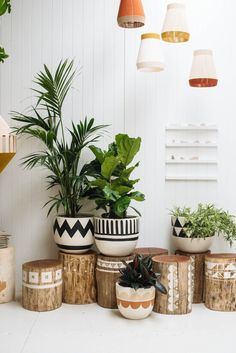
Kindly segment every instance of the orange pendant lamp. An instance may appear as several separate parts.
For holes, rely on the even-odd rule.
[[[2,117],[0,115],[0,172],[2,172],[16,153],[16,136],[10,133],[10,129],[9,127]]]
[[[186,15],[185,5],[180,3],[174,3],[167,5],[167,10],[162,31],[162,39],[167,42],[174,43],[180,43],[188,41],[190,37],[190,35],[188,31],[188,27]]]
[[[117,19],[118,25],[123,28],[136,28],[144,26],[145,22],[145,16],[141,0],[121,0]]]
[[[218,80],[213,58],[213,54],[212,50],[202,49],[194,51],[193,61],[191,70],[190,74],[189,83],[191,87],[212,87],[217,86]]]

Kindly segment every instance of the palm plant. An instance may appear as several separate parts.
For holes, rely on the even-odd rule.
[[[73,61],[66,60],[60,62],[55,73],[53,75],[45,64],[44,70],[39,73],[35,79],[36,88],[32,89],[36,92],[37,104],[31,108],[29,114],[24,114],[17,112],[12,112],[13,120],[22,123],[19,127],[13,128],[18,135],[26,135],[42,142],[43,147],[41,151],[27,155],[23,160],[23,165],[27,168],[31,169],[38,165],[45,168],[50,172],[47,177],[48,189],[56,187],[57,191],[55,195],[51,197],[45,205],[50,205],[48,215],[55,208],[57,213],[63,209],[63,215],[67,217],[76,217],[81,207],[81,199],[89,187],[86,171],[79,172],[79,168],[81,153],[84,148],[98,141],[100,135],[100,131],[106,125],[94,125],[94,118],[86,119],[76,124],[72,122],[72,128],[68,130],[70,138],[70,142],[66,142],[65,129],[63,122],[63,104],[74,79],[76,72]]]

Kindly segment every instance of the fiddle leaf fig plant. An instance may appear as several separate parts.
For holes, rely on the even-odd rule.
[[[11,11],[11,5],[10,0],[0,0],[0,16],[4,15],[6,12],[10,13]],[[8,54],[6,54],[5,49],[2,47],[0,47],[0,62],[3,63],[5,59],[9,58],[8,57]]]
[[[123,261],[125,268],[119,270],[121,274],[119,281],[119,285],[132,288],[136,290],[140,288],[149,288],[153,286],[162,293],[166,295],[167,291],[166,288],[161,284],[159,280],[160,274],[153,272],[152,265],[152,259],[149,257],[144,257],[141,255],[136,255],[132,263],[127,263]]]
[[[86,193],[90,199],[95,200],[97,210],[98,209],[102,209],[106,212],[101,216],[108,218],[123,218],[127,217],[127,211],[130,206],[132,200],[139,201],[143,201],[146,197],[140,192],[134,190],[134,186],[140,179],[130,179],[131,173],[138,167],[139,163],[129,166],[140,149],[141,141],[141,137],[133,138],[130,137],[126,134],[119,134],[115,136],[115,142],[110,144],[107,151],[103,151],[95,146],[89,146],[96,158],[89,164],[85,166],[86,173],[91,173],[95,180],[90,181],[90,190]],[[139,215],[140,213],[132,207]]]

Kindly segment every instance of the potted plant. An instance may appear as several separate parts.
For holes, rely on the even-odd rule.
[[[139,164],[130,165],[140,148],[141,138],[132,138],[125,134],[119,134],[115,136],[115,142],[109,145],[108,150],[104,151],[94,146],[90,146],[91,151],[93,152],[96,158],[89,165],[85,166],[86,173],[91,173],[95,179],[90,184],[90,188],[87,194],[91,200],[95,200],[96,208],[104,211],[101,217],[94,217],[94,229],[95,242],[100,252],[105,255],[112,256],[126,256],[132,253],[136,246],[138,240],[139,230],[139,217],[128,215],[128,208],[131,207],[140,217],[140,213],[130,205],[132,200],[139,201],[144,201],[144,195],[138,191],[134,191],[134,186],[140,179],[130,179],[130,175]]]
[[[123,261],[126,268],[120,269],[121,276],[116,284],[116,289],[117,303],[120,313],[125,317],[129,319],[143,319],[150,315],[153,309],[156,289],[165,294],[167,293],[166,288],[160,283],[158,279],[160,275],[153,272],[152,267],[152,261],[150,257],[143,257],[140,255],[136,255],[133,261],[129,264]]]
[[[236,225],[234,221],[234,216],[230,215],[229,213],[210,204],[205,205],[199,204],[196,210],[194,211],[187,207],[181,208],[177,207],[171,210],[173,231],[172,236],[175,248],[187,252],[194,253],[207,251],[210,247],[216,235],[222,234],[225,239],[231,243],[236,239]]]
[[[54,208],[58,215],[54,224],[54,238],[56,243],[61,250],[66,252],[75,253],[85,252],[91,248],[94,242],[93,233],[93,216],[80,214],[82,203],[82,198],[89,187],[89,183],[85,171],[78,171],[81,167],[81,155],[82,151],[98,140],[100,136],[100,131],[104,126],[100,125],[94,126],[94,119],[86,119],[77,123],[72,122],[72,128],[67,129],[67,137],[65,132],[66,128],[63,121],[63,104],[68,92],[71,87],[75,74],[73,67],[73,61],[66,60],[58,65],[55,74],[51,73],[47,66],[44,64],[44,70],[37,75],[35,82],[37,86],[33,91],[37,94],[37,103],[32,109],[29,114],[22,114],[17,112],[13,112],[13,119],[22,124],[14,129],[18,135],[26,135],[41,142],[42,148],[37,152],[32,153],[24,158],[23,165],[27,168],[31,169],[37,166],[44,167],[49,172],[46,178],[48,185],[48,189],[54,189],[55,193],[45,205],[50,205],[48,215]]]
[[[11,5],[10,0],[0,0],[0,16],[4,15],[6,12],[10,13],[11,11]],[[9,58],[8,57],[8,54],[6,53],[4,48],[2,47],[0,47],[0,63],[3,63],[5,59]]]

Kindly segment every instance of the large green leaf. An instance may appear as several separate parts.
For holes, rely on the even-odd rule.
[[[103,163],[102,162],[101,171],[102,176],[108,180],[110,179],[113,172],[117,166],[119,162],[117,158],[113,156],[109,156],[111,157],[106,157]]]
[[[142,193],[138,191],[137,191],[130,193],[128,196],[132,199],[138,201],[144,201],[145,199],[145,195]]]
[[[141,143],[141,139],[140,137],[136,138],[132,138],[125,134],[119,134],[117,135],[116,136],[116,141],[118,153],[118,156],[122,163],[126,166],[130,164],[135,156],[138,152],[140,148]]]
[[[112,211],[117,215],[120,217],[124,217],[127,210],[130,204],[131,199],[127,196],[122,196],[124,197],[120,197],[114,204],[112,208]]]
[[[89,147],[91,151],[92,151],[96,158],[100,163],[101,164],[103,163],[104,159],[104,155],[103,151],[99,148],[93,145]]]
[[[117,201],[120,197],[119,193],[113,190],[108,186],[105,186],[103,190],[105,198],[107,199],[105,200],[113,201],[113,202]]]

